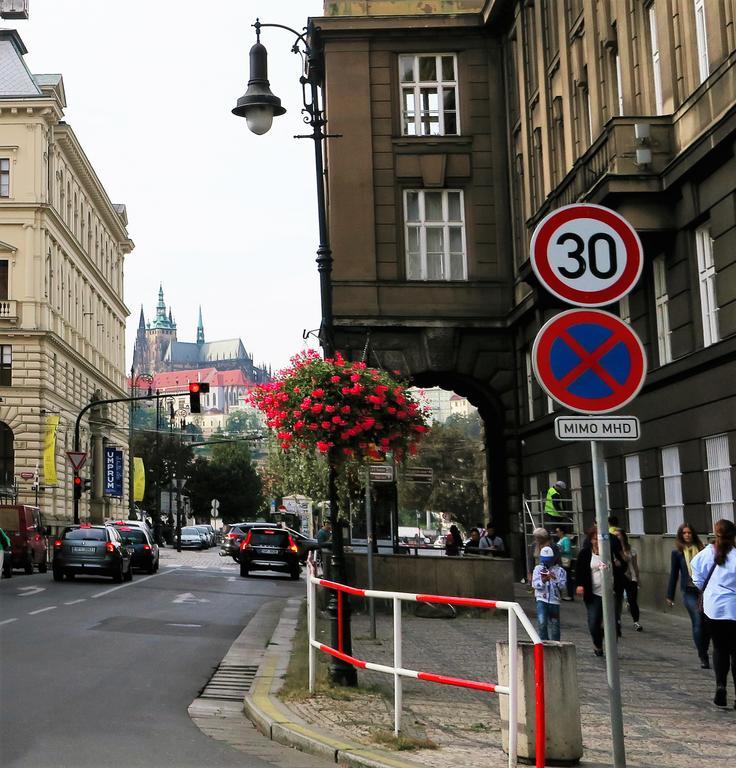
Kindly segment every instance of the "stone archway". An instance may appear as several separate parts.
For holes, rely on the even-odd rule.
[[[509,442],[506,438],[507,430],[513,429],[513,419],[507,418],[500,400],[491,390],[475,379],[453,372],[442,372],[429,371],[412,374],[411,383],[415,386],[424,388],[437,387],[453,392],[465,398],[476,408],[483,422],[484,430],[487,488],[491,515],[500,532],[507,533],[514,528],[515,510],[510,508],[509,481],[509,469],[513,464],[513,458],[507,455]]]

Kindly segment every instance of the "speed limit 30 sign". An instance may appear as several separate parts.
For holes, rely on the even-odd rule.
[[[531,265],[537,277],[546,289],[561,300],[577,306],[596,307],[613,303],[626,296],[639,279],[643,264],[643,249],[637,233],[627,221],[613,210],[593,204],[574,204],[557,209],[540,221],[533,234],[531,242]]]

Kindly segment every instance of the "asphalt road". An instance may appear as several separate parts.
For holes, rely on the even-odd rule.
[[[0,583],[0,764],[6,768],[38,768],[51,765],[61,768],[158,768],[270,766],[260,758],[248,756],[204,735],[191,721],[186,711],[248,621],[263,603],[300,594],[304,587],[281,576],[241,579],[235,567],[168,565],[163,562],[158,575],[137,574],[132,582],[116,586],[110,579],[77,577],[74,582],[53,583],[51,574],[17,575]]]

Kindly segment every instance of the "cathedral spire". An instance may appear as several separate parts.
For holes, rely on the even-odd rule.
[[[196,342],[198,346],[205,343],[204,329],[203,325],[201,305],[199,307],[199,313],[197,331],[197,338]]]
[[[139,323],[139,330],[145,330],[145,321],[143,305],[141,303],[141,309]]]
[[[162,284],[160,284],[158,303],[156,309],[156,319],[161,320],[165,322],[167,318],[166,315],[166,306],[164,300],[164,296]]]

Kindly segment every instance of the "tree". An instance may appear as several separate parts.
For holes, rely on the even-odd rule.
[[[263,498],[261,481],[253,466],[250,451],[244,442],[224,442],[212,446],[212,458],[208,460],[201,458],[196,459],[191,468],[187,490],[195,515],[208,516],[212,499],[217,498],[220,502],[220,514],[224,522],[235,522],[254,518],[263,507]]]
[[[229,415],[226,422],[225,431],[229,434],[244,435],[250,433],[263,431],[263,426],[255,412],[243,410],[236,410]]]

